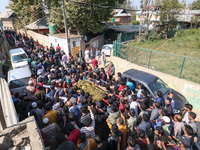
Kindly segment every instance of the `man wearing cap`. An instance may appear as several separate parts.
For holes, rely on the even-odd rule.
[[[44,111],[38,108],[37,104],[38,103],[34,102],[31,104],[31,108],[32,108],[30,112],[30,116],[34,116],[39,128],[40,128],[40,129],[44,127],[42,120],[42,119],[44,116]]]
[[[167,116],[163,116],[162,119],[164,123],[164,125],[162,126],[164,130],[166,135],[169,136],[170,136],[171,133],[173,128],[170,123],[170,118]]]
[[[34,93],[35,95],[35,88],[33,86],[33,81],[28,81],[28,85],[29,84],[26,88],[25,91],[26,89],[26,94],[29,99],[34,99],[35,97]]]
[[[55,123],[50,124],[50,122],[48,118],[44,118],[43,121],[44,126],[45,126],[42,130],[42,131],[44,134],[46,138],[51,144],[55,141],[56,137],[56,136],[61,130],[59,126]]]

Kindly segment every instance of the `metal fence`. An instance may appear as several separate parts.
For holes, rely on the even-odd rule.
[[[182,78],[196,83],[200,83],[200,59],[191,57],[189,57],[178,55],[171,54],[157,51],[143,48],[129,45],[121,43],[121,38],[118,38],[118,40],[114,42],[114,51],[113,55],[127,60],[128,61],[150,69],[158,71]]]

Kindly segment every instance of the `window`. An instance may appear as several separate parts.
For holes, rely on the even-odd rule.
[[[76,41],[71,42],[73,43],[73,47],[76,47]]]
[[[10,84],[10,89],[12,89],[26,86],[28,85],[28,81],[30,77],[26,78],[24,78],[11,81]]]
[[[12,60],[14,63],[23,62],[21,61],[26,61],[27,58],[26,54],[18,54],[20,55],[16,55],[12,56]]]
[[[160,79],[159,79],[155,82],[150,84],[149,87],[155,96],[157,95],[157,91],[161,91],[163,94],[167,94],[165,93],[169,91],[169,88],[167,84],[165,83]]]

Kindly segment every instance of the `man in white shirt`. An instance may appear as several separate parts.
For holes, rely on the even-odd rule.
[[[185,114],[183,118],[183,122],[187,124],[188,124],[190,120],[189,120],[188,116],[189,112],[192,112],[193,106],[190,104],[185,104],[184,108],[187,112]]]
[[[135,116],[138,116],[138,109],[137,98],[134,94],[133,96],[132,94],[131,99],[130,109],[133,109],[135,112]]]

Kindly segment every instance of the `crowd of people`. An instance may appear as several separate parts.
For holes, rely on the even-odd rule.
[[[147,95],[147,91],[140,85],[136,88],[129,77],[125,81],[121,76],[120,71],[115,75],[115,65],[111,62],[106,70],[104,63],[102,68],[99,68],[99,58],[105,60],[104,54],[101,54],[97,47],[96,53],[87,46],[84,59],[82,52],[80,51],[75,59],[70,53],[67,56],[61,49],[59,45],[55,48],[51,43],[50,47],[43,47],[29,38],[24,40],[25,44],[21,40],[18,46],[22,47],[29,57],[27,60],[32,71],[32,75],[28,82],[26,89],[26,95],[20,95],[18,92],[14,94],[15,98],[13,99],[20,122],[29,116],[34,116],[44,141],[45,146],[57,150],[130,150],[170,150],[174,149],[181,150],[200,149],[200,145],[198,133],[198,125],[195,120],[196,114],[192,111],[193,107],[191,104],[184,104],[185,114],[174,114],[173,111],[174,108],[173,93],[169,93],[167,98],[164,98],[161,91],[157,91],[157,97],[152,103]],[[84,89],[80,89],[77,85],[80,80],[90,82],[101,89],[105,91],[101,101],[94,101],[89,92],[85,92]]]

